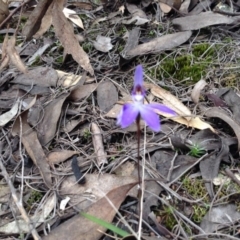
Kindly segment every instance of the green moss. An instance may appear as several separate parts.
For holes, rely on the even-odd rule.
[[[163,220],[164,225],[169,229],[172,230],[173,228],[177,223],[177,222],[173,214],[173,210],[172,207],[168,206],[170,207],[164,206],[162,211],[161,209],[158,214]]]
[[[171,78],[175,79],[179,81],[185,81],[186,84],[191,84],[195,83],[205,76],[207,72],[210,68],[211,64],[213,61],[216,54],[216,46],[211,46],[207,43],[202,43],[193,46],[191,53],[184,51],[179,52],[174,55],[161,55],[160,63],[157,67],[150,70],[149,74],[158,79],[165,78]]]
[[[40,202],[43,196],[44,195],[40,192],[33,190],[30,195],[28,201],[27,199],[27,203],[29,204],[30,208],[33,204],[38,203]]]
[[[197,179],[191,179],[187,177],[183,177],[185,178],[182,181],[183,187],[188,194],[195,199],[203,199],[204,205],[196,204],[194,204],[192,205],[193,211],[191,218],[194,222],[199,223],[201,222],[204,216],[205,216],[209,209],[209,201],[210,201],[205,185],[203,180],[201,179],[195,178]]]
[[[84,42],[82,45],[83,50],[87,53],[91,52],[91,51],[93,47],[91,43],[89,42]]]

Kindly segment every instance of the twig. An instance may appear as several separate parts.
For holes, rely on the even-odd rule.
[[[6,169],[3,164],[3,159],[1,155],[0,164],[0,168],[2,172],[1,172],[4,177],[6,181],[7,182],[12,194],[13,199],[19,210],[23,218],[28,225],[33,237],[35,240],[39,240],[41,239],[28,216],[23,206],[21,201],[19,199],[17,195],[17,193],[12,183],[6,170]]]

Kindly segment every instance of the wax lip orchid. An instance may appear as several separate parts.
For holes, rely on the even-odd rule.
[[[117,124],[121,125],[122,128],[125,128],[132,124],[136,119],[140,119],[140,116],[152,130],[157,132],[160,131],[160,123],[159,118],[155,111],[156,110],[167,113],[175,116],[175,112],[171,109],[166,106],[165,105],[156,103],[144,104],[144,98],[146,94],[143,84],[143,69],[141,65],[138,65],[136,68],[134,78],[134,84],[133,89],[131,94],[133,102],[131,103],[124,104],[124,105],[117,119]]]

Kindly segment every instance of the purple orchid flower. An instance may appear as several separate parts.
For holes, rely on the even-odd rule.
[[[138,65],[135,70],[134,83],[133,89],[131,94],[132,96],[133,103],[129,103],[125,104],[124,105],[118,117],[117,118],[117,124],[121,125],[122,128],[125,128],[132,124],[136,119],[140,116],[152,130],[157,132],[160,131],[160,124],[159,117],[156,113],[155,110],[159,110],[159,111],[174,115],[176,115],[174,111],[166,106],[165,105],[156,103],[144,104],[144,98],[146,94],[146,92],[143,85],[143,69],[141,65]]]

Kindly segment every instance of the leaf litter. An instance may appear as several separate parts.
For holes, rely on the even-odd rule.
[[[198,238],[199,233],[205,238],[236,239],[239,219],[239,181],[237,177],[239,165],[239,115],[239,76],[238,19],[239,5],[226,3],[214,6],[207,1],[151,1],[143,1],[139,3],[116,1],[104,1],[80,3],[44,0],[33,6],[12,2],[4,4],[3,21],[0,32],[1,66],[0,79],[1,161],[1,174],[7,168],[9,177],[0,177],[1,231],[1,239],[25,234],[25,239],[29,238],[29,221],[34,223],[33,239],[56,239],[61,235],[66,239],[109,239],[107,235],[114,234],[98,225],[80,216],[79,212],[83,211],[118,226],[131,234],[130,238],[135,239],[140,212],[145,223],[142,229],[142,239],[175,238],[180,235],[181,239]],[[116,124],[116,119],[123,105],[131,100],[132,73],[138,64],[143,64],[145,71],[146,103],[163,103],[177,112],[176,118],[156,111],[161,117],[161,133],[154,133],[141,122],[140,129],[146,131],[144,143],[140,142],[140,166],[146,158],[144,204],[140,211],[136,188],[138,172],[136,125],[121,130]],[[28,215],[15,217],[16,207],[11,198],[14,192],[9,180],[18,188],[21,205]],[[16,24],[16,16],[20,20],[19,30]],[[217,179],[221,179],[220,184],[215,184]],[[7,17],[9,8],[13,12]],[[56,202],[64,202],[62,207]],[[18,11],[21,4],[25,7]]]

